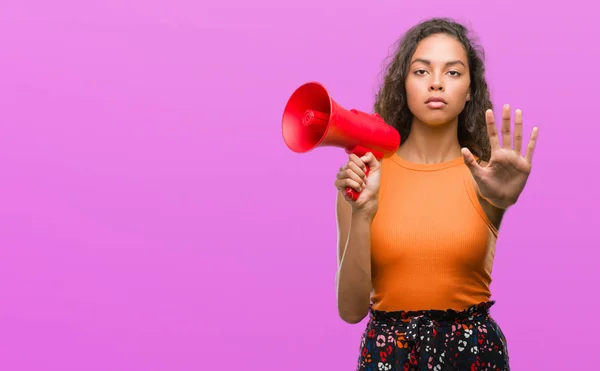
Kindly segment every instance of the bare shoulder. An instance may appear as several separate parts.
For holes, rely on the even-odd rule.
[[[500,225],[504,216],[505,210],[496,207],[492,205],[486,200],[481,196],[478,190],[478,186],[474,178],[470,177],[473,187],[476,191],[478,200],[481,206],[487,217],[497,230],[500,230]],[[487,166],[488,162],[481,160],[479,162],[480,166],[484,167]]]

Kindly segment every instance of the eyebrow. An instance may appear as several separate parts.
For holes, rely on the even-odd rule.
[[[430,60],[419,58],[418,58],[411,62],[411,65],[419,62],[423,63],[427,65],[431,65],[432,64]],[[446,63],[446,66],[454,65],[459,64],[465,67],[466,67],[464,63],[462,61],[458,60],[454,60]]]

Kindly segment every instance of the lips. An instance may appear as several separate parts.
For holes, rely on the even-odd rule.
[[[447,104],[447,103],[443,98],[439,97],[429,97],[425,103],[426,104],[434,102],[442,103]]]

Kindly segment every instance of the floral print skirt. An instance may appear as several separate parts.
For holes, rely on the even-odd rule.
[[[444,371],[449,370],[472,371],[510,371],[506,339],[499,326],[489,314],[489,310],[495,301],[490,301],[475,305],[463,311],[447,310],[400,311],[394,312],[377,311],[371,307],[369,321],[361,339],[357,371]]]

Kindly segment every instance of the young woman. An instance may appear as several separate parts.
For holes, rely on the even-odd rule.
[[[490,287],[496,240],[501,221],[506,209],[517,202],[529,176],[538,130],[534,128],[524,156],[522,152],[522,111],[515,110],[514,136],[511,137],[511,112],[508,105],[503,106],[501,130],[496,127],[481,54],[463,26],[448,19],[432,19],[411,28],[402,39],[376,99],[375,112],[401,133],[402,144],[396,153],[379,161],[369,154],[361,158],[353,155],[337,175],[337,212],[339,243],[338,250],[337,296],[339,315],[347,323],[359,323],[369,314],[369,321],[361,341],[357,370],[510,370],[506,340],[499,326],[488,313],[492,305]],[[345,198],[343,190],[349,186],[362,193],[356,201]],[[369,175],[365,176],[365,164],[370,167]]]

